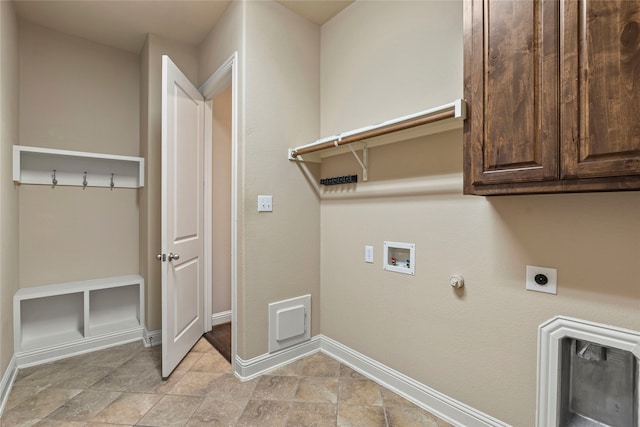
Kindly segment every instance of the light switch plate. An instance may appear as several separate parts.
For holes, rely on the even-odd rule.
[[[272,200],[272,196],[270,195],[258,195],[258,212],[271,212],[273,211]]]
[[[365,246],[365,262],[369,263],[373,263],[374,261],[374,250],[373,246]]]

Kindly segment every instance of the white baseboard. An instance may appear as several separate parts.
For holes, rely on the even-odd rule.
[[[235,374],[243,381],[249,380],[288,363],[320,351],[348,366],[384,387],[396,393],[424,409],[456,426],[475,427],[509,427],[507,424],[433,389],[332,339],[322,335],[312,337],[309,341],[274,353],[262,355],[245,361],[236,355],[236,367]]]
[[[16,363],[18,368],[22,368],[41,364],[81,354],[99,350],[136,341],[141,340],[143,333],[143,327],[137,327],[131,329],[93,337],[89,337],[76,341],[33,350],[23,351],[15,353]]]
[[[321,351],[326,354],[336,359],[386,388],[396,393],[424,409],[457,426],[474,427],[508,427],[508,425],[467,405],[437,391],[411,378],[344,345],[325,336],[321,336]]]
[[[2,415],[11,391],[14,382],[18,371],[17,366],[15,354],[11,359],[0,381],[0,415]]]
[[[226,311],[212,314],[211,325],[214,326],[221,324],[228,323],[232,321],[232,311],[228,310],[230,311]]]
[[[143,341],[143,345],[146,347],[151,347],[161,345],[162,341],[162,330],[149,331],[145,328],[144,328],[142,337]]]
[[[321,347],[320,336],[316,336],[307,341],[282,350],[274,353],[268,353],[245,361],[238,356],[235,357],[235,373],[241,380],[246,381],[254,378],[267,372],[296,360],[310,355],[319,351]]]

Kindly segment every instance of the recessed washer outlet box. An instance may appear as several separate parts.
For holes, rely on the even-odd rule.
[[[415,244],[411,243],[384,241],[383,270],[413,275],[415,275]]]
[[[553,294],[557,294],[557,269],[551,268],[526,265],[526,289],[528,290]]]

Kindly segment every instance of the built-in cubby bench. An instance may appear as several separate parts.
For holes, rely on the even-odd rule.
[[[144,313],[144,280],[139,274],[91,280],[44,285],[20,289],[14,296],[14,342],[17,367],[23,367],[33,365],[115,345],[131,342],[142,338]]]

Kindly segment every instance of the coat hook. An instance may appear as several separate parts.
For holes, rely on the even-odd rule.
[[[114,175],[115,174],[111,173],[111,177],[110,186],[112,188],[115,186],[114,181]]]
[[[82,185],[83,183],[83,190],[88,185],[87,178],[87,172],[85,171],[83,176],[83,180]]]
[[[54,168],[52,178],[52,185],[55,187],[58,183],[58,181],[56,175],[56,171]]]

